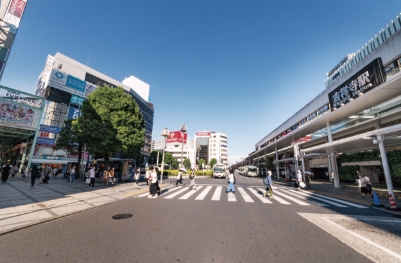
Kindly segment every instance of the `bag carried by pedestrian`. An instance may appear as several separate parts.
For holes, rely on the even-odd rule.
[[[367,192],[371,192],[372,190],[372,188],[371,183],[366,183],[366,190]]]

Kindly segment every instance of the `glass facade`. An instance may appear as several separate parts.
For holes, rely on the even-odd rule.
[[[198,145],[202,148],[201,149],[199,152],[199,160],[202,159],[207,163],[209,162],[209,137],[200,137],[196,138],[196,148]]]

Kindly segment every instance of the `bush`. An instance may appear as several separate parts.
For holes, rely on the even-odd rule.
[[[346,166],[338,167],[338,172],[340,181],[345,182],[354,182],[356,177],[356,171],[360,171],[360,167],[356,165],[357,166]]]

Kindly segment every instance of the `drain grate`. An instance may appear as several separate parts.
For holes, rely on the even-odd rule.
[[[114,219],[118,219],[116,220],[121,219],[125,219],[130,218],[134,215],[132,214],[118,214],[111,217]]]

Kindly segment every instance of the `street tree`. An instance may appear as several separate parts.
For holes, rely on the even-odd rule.
[[[115,152],[138,152],[144,143],[144,121],[139,107],[130,94],[125,93],[121,87],[115,88],[111,88],[107,86],[101,86],[91,93],[83,103],[81,108],[82,112],[82,116],[78,118],[76,122],[79,132],[87,145],[97,155],[103,156],[106,164],[111,154]]]
[[[206,163],[204,159],[200,159],[199,162],[199,167],[201,167],[205,165]]]
[[[209,163],[210,167],[213,168],[213,166],[217,163],[217,159],[216,158],[212,158]]]
[[[152,151],[149,158],[151,158],[153,163],[153,164],[157,164],[157,159],[160,161],[158,162],[160,166],[162,159],[161,161],[162,157],[162,151]]]
[[[191,167],[191,163],[189,158],[185,158],[187,159],[184,159],[183,164],[186,169],[190,169]]]
[[[268,170],[272,170],[274,169],[274,165],[270,158],[267,156],[265,156],[264,161],[264,165]]]

